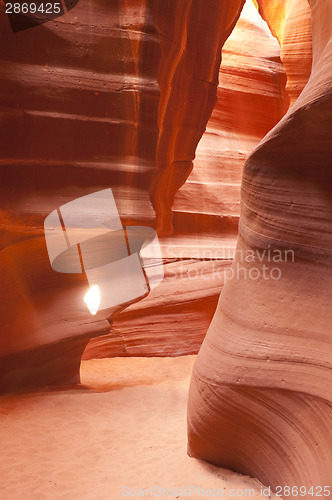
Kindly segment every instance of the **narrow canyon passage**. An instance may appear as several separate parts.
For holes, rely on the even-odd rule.
[[[332,216],[331,193],[331,2],[325,0],[83,0],[64,3],[67,8],[48,16],[43,11],[7,14],[9,5],[0,5],[0,274],[0,432],[4,450],[0,463],[1,500],[46,498],[119,500],[142,488],[171,487],[170,498],[186,498],[189,485],[197,486],[189,496],[200,497],[198,488],[222,490],[221,496],[300,497],[330,496],[332,452],[331,414],[331,283]]]
[[[332,181],[330,163],[331,92],[330,21],[332,12],[328,2],[311,2],[313,33],[313,59],[312,72],[306,86],[286,115],[264,138],[245,163],[241,191],[241,211],[236,256],[232,267],[233,277],[224,288],[213,319],[196,360],[191,381],[188,411],[188,434],[190,455],[258,477],[263,482],[268,482],[275,492],[280,487],[294,498],[299,495],[301,486],[306,499],[323,491],[328,497],[331,480],[332,445],[331,420],[331,283],[331,217],[332,213],[331,194]],[[271,18],[271,27],[275,20],[266,2],[262,2],[261,11]],[[289,31],[274,28],[283,41]],[[294,92],[293,81],[287,86]]]

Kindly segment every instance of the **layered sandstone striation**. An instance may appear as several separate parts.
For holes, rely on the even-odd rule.
[[[256,4],[263,19],[265,19],[269,26],[273,35],[278,39],[281,47],[281,57],[287,72],[287,85],[286,89],[289,95],[291,104],[297,99],[308,81],[311,72],[312,60],[312,44],[311,11],[307,0],[257,0]]]
[[[280,46],[250,0],[246,3],[235,28],[223,47],[217,92],[217,103],[208,122],[206,130],[197,148],[193,169],[186,182],[177,192],[172,209],[173,236],[161,238],[165,275],[164,282],[146,298],[128,308],[114,318],[110,335],[91,340],[84,353],[84,358],[120,355],[147,355],[151,356],[178,355],[197,353],[211,321],[234,254],[238,228],[241,178],[243,166],[247,156],[269,130],[278,122],[288,109],[289,101],[286,90],[286,71],[280,59]],[[181,324],[181,335],[176,333]]]
[[[291,486],[290,497],[297,498],[296,488],[305,487],[304,496],[311,499],[310,491],[319,494],[320,488],[331,484],[332,436],[330,423],[332,415],[332,361],[331,322],[332,244],[331,221],[332,212],[331,191],[332,184],[330,131],[332,124],[331,65],[332,7],[330,0],[311,0],[313,32],[313,70],[307,85],[288,113],[252,153],[245,165],[242,184],[242,204],[236,257],[233,265],[234,277],[224,288],[217,310],[194,366],[189,397],[188,422],[189,452],[192,456],[257,477],[274,489],[278,486]],[[263,266],[269,270],[264,277]]]
[[[230,235],[236,236],[238,227],[240,196],[240,188],[243,165],[248,155],[265,135],[282,117],[289,108],[289,99],[285,89],[287,77],[285,69],[280,59],[280,46],[259,14],[251,1],[247,1],[235,28],[223,47],[222,54],[222,61],[219,72],[218,99],[204,134],[197,148],[193,171],[186,182],[176,195],[173,207],[175,225],[180,217],[187,217],[187,223],[180,228],[190,231],[188,212],[193,218],[193,226],[190,230],[198,234],[207,234],[211,237]]]
[[[172,220],[172,207],[176,193],[186,180],[192,169],[197,145],[203,134],[217,100],[217,92],[219,68],[221,60],[221,48],[231,33],[241,12],[245,0],[219,1],[214,0],[207,8],[206,2],[177,2],[175,8],[169,8],[171,3],[160,0],[152,3],[152,10],[155,18],[156,28],[165,38],[165,42],[161,44],[161,55],[162,63],[159,68],[158,79],[160,90],[158,121],[159,134],[156,149],[157,174],[150,188],[151,200],[156,212],[158,233],[167,235],[173,233]]]
[[[64,16],[35,28],[13,34],[3,10],[1,14],[2,33],[0,81],[1,119],[1,242],[0,265],[3,275],[0,292],[4,322],[0,337],[1,377],[3,389],[78,380],[79,357],[126,356],[191,354],[197,352],[210,323],[234,253],[239,215],[240,182],[244,162],[250,152],[287,111],[286,70],[280,59],[280,46],[249,0],[234,30],[244,2],[212,0],[207,7],[204,1],[167,3],[163,0],[151,2],[123,0],[111,5],[82,1]],[[43,231],[44,218],[58,207],[79,197],[111,186],[123,224],[149,225],[157,228],[164,258],[165,281],[146,298],[126,308],[91,317],[82,299],[88,286],[85,276],[57,274],[50,268]],[[223,62],[220,68],[220,50],[223,45]],[[295,16],[298,29],[302,16]]]
[[[111,311],[92,317],[82,300],[88,286],[84,276],[59,274],[51,270],[42,229],[45,217],[60,206],[80,196],[111,187],[123,224],[156,226],[160,235],[172,232],[171,207],[176,192],[191,170],[195,149],[216,101],[221,48],[237,21],[243,4],[242,0],[227,1],[213,0],[207,9],[204,1],[184,2],[153,2],[125,0],[110,4],[81,0],[71,11],[60,17],[35,28],[13,33],[2,7],[1,14],[0,80],[1,130],[1,242],[0,265],[3,278],[1,282],[1,314],[4,319],[0,337],[1,389],[13,388],[78,380],[78,368],[82,351],[89,338],[106,334],[110,329]],[[202,303],[207,302],[200,319],[207,324],[217,300],[216,291],[203,294]],[[196,337],[193,350],[199,347]],[[183,352],[175,347],[174,353]]]

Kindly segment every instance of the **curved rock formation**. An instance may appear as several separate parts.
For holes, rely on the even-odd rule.
[[[1,240],[0,266],[4,275],[0,285],[1,315],[5,320],[0,336],[1,389],[38,385],[77,380],[80,355],[87,339],[109,332],[109,313],[98,315],[98,320],[89,315],[82,300],[87,287],[87,279],[55,274],[49,266],[42,224],[46,216],[60,206],[79,197],[111,186],[124,225],[156,225],[163,234],[171,231],[170,211],[176,190],[185,180],[191,168],[194,152],[216,100],[220,49],[239,17],[244,0],[212,0],[207,8],[205,0],[182,2],[159,0],[153,2],[124,0],[109,3],[81,1],[63,16],[36,27],[13,33],[3,8],[1,12],[0,76],[1,134],[1,160],[2,180],[0,188],[1,211],[0,216]],[[156,217],[151,204],[151,199],[157,213]]]
[[[258,8],[261,15],[267,22],[273,35],[278,39],[281,47],[281,58],[285,66],[287,73],[287,91],[289,95],[291,104],[297,99],[305,86],[310,76],[312,63],[312,44],[311,21],[311,12],[307,0],[257,0]]]
[[[287,77],[285,69],[280,59],[280,47],[277,41],[271,34],[266,24],[261,18],[251,1],[247,1],[235,28],[223,47],[222,54],[222,61],[219,72],[218,99],[204,134],[197,148],[193,171],[184,185],[177,193],[173,207],[175,229],[178,235],[181,230],[198,234],[204,233],[213,238],[227,235],[236,237],[238,228],[241,177],[244,163],[247,157],[260,141],[278,122],[288,110],[289,102],[285,89]],[[194,220],[190,228],[188,214],[192,214]],[[179,219],[186,217],[185,224],[178,224]],[[201,204],[196,204],[199,197]]]
[[[156,157],[158,173],[151,187],[150,194],[157,218],[157,229],[159,234],[172,234],[172,207],[176,193],[186,180],[191,171],[197,145],[203,134],[208,120],[217,101],[217,88],[222,46],[232,31],[239,16],[245,0],[220,1],[214,0],[208,7],[203,1],[178,2],[176,10],[170,8],[164,0],[153,1],[153,11],[156,17],[156,25],[158,32],[162,30],[171,43],[164,43],[161,48],[161,55],[163,62],[160,68],[158,79],[161,91],[158,120],[159,132]],[[174,30],[180,25],[180,29]]]
[[[197,354],[214,314],[224,279],[234,255],[238,227],[241,177],[244,163],[249,154],[269,130],[278,122],[288,109],[288,97],[285,91],[286,73],[280,59],[280,46],[251,2],[246,2],[238,22],[222,49],[222,61],[219,72],[218,101],[207,125],[207,129],[197,147],[193,170],[184,185],[176,194],[173,209],[174,237],[161,239],[165,264],[165,278],[163,283],[145,299],[129,307],[114,318],[110,335],[91,339],[83,355],[84,358],[122,355],[155,356]],[[173,325],[181,324],[181,333],[177,335]],[[196,325],[194,332],[191,324]]]
[[[189,453],[193,456],[254,476],[273,488],[289,486],[291,491],[281,489],[281,495],[296,499],[300,486],[306,499],[321,493],[320,487],[331,486],[332,440],[331,420],[332,412],[332,348],[331,331],[332,267],[331,196],[332,180],[331,157],[332,96],[331,91],[332,69],[331,45],[332,29],[332,3],[328,0],[311,0],[313,32],[313,71],[306,87],[289,112],[265,138],[252,154],[245,165],[242,186],[242,205],[236,258],[233,267],[234,276],[225,287],[212,323],[195,364],[190,389],[188,418]]]

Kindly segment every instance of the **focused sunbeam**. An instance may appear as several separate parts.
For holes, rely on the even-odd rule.
[[[89,289],[84,298],[84,302],[86,303],[91,314],[94,315],[97,313],[100,303],[100,293],[98,285],[94,285]]]

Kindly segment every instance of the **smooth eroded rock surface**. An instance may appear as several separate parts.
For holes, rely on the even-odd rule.
[[[0,80],[1,129],[0,244],[0,265],[2,276],[0,287],[2,326],[0,336],[1,390],[77,380],[81,353],[89,338],[110,332],[109,320],[115,311],[100,312],[93,318],[82,301],[88,287],[85,276],[56,273],[50,268],[43,230],[44,219],[48,214],[69,201],[105,188],[112,189],[123,225],[146,225],[156,227],[160,236],[172,233],[172,204],[176,191],[185,181],[191,169],[196,147],[216,102],[221,47],[233,29],[243,6],[243,0],[213,0],[207,8],[203,0],[191,2],[121,0],[110,3],[81,1],[63,16],[36,27],[13,33],[5,12],[1,9]],[[208,291],[201,300],[203,312],[199,317],[199,325],[207,327],[219,293]],[[188,351],[198,350],[199,340],[197,336]],[[174,342],[174,354],[183,352]]]
[[[332,210],[331,193],[332,183],[330,130],[332,125],[331,3],[327,0],[312,0],[311,4],[313,31],[313,72],[303,92],[287,114],[252,153],[245,165],[242,184],[242,204],[236,257],[233,265],[234,279],[225,286],[215,315],[195,364],[190,388],[188,419],[189,453],[193,456],[255,476],[274,487],[283,486],[306,487],[305,497],[310,499],[310,487],[319,492],[319,488],[331,485],[332,440],[331,423],[332,383],[331,303],[332,295],[332,239],[331,226]],[[289,496],[296,498],[296,489]]]
[[[217,93],[218,101],[208,122],[206,130],[197,148],[193,169],[186,182],[176,194],[173,209],[174,235],[161,239],[165,274],[164,282],[146,298],[125,310],[114,319],[110,335],[91,340],[84,353],[84,358],[120,355],[179,355],[197,353],[210,323],[234,253],[240,209],[240,187],[243,165],[249,153],[270,129],[278,122],[288,109],[289,101],[285,88],[286,82],[286,71],[280,59],[280,46],[251,2],[247,2],[231,35],[223,46]]]

